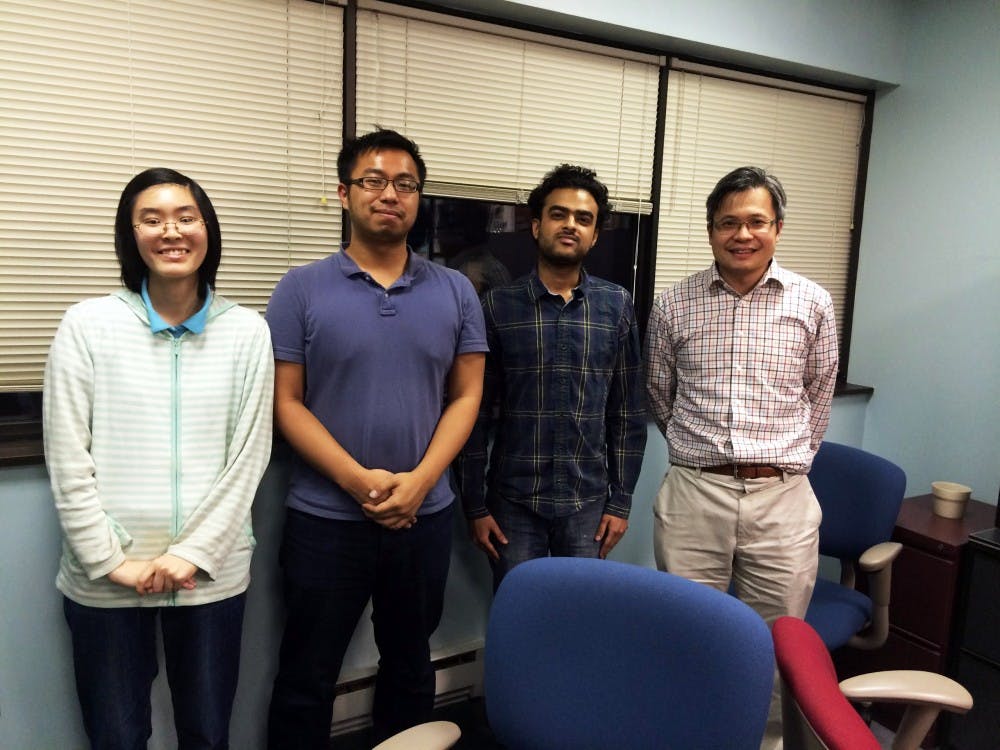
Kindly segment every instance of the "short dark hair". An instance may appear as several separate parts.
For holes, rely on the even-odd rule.
[[[784,189],[776,176],[759,167],[745,166],[733,170],[719,181],[706,200],[707,218],[708,229],[712,228],[715,215],[724,200],[729,194],[762,187],[767,189],[771,198],[776,221],[783,221],[785,215],[786,197]]]
[[[548,195],[555,190],[565,188],[585,189],[595,200],[598,210],[596,227],[602,228],[611,212],[607,187],[597,179],[596,172],[585,167],[563,164],[558,166],[545,175],[541,183],[532,190],[528,199],[528,205],[532,219],[540,219]]]
[[[221,260],[221,230],[215,209],[207,195],[196,181],[172,169],[166,168],[150,168],[134,176],[123,189],[117,209],[115,224],[115,251],[120,266],[122,283],[127,288],[136,293],[141,292],[142,282],[148,270],[139,252],[133,227],[132,214],[136,197],[147,188],[162,184],[172,184],[186,188],[191,192],[205,225],[208,240],[206,256],[198,271],[199,281],[199,293],[206,286],[214,290],[217,271]]]
[[[374,131],[356,138],[346,138],[337,160],[338,178],[341,184],[348,184],[359,156],[370,151],[393,150],[401,150],[409,154],[417,166],[419,180],[422,188],[426,178],[426,166],[420,154],[418,146],[412,141],[394,130],[378,128]]]

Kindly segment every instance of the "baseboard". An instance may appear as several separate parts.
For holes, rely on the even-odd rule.
[[[436,677],[435,708],[482,695],[483,673],[483,642],[479,641],[436,651],[431,655]],[[370,725],[376,671],[374,667],[353,674],[338,684],[330,736],[341,735],[359,730]]]

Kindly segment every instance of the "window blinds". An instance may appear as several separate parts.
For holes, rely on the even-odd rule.
[[[275,283],[289,267],[327,254],[339,239],[340,217],[335,162],[342,134],[342,8],[300,0],[224,0],[208,3],[186,0],[165,4],[140,0],[4,0],[0,14],[0,220],[0,391],[39,388],[49,341],[65,309],[74,302],[111,291],[120,285],[113,249],[113,220],[121,189],[135,173],[152,166],[171,166],[201,183],[219,212],[223,235],[223,257],[217,281],[219,293],[262,311]]]
[[[617,210],[649,213],[658,88],[658,58],[647,56],[615,56],[611,50],[576,49],[512,35],[513,30],[481,24],[457,25],[398,15],[385,11],[362,10],[358,14],[357,55],[357,133],[365,133],[378,125],[399,130],[419,144],[428,166],[427,194],[521,203],[546,172],[564,161],[591,167],[608,187]]]
[[[833,297],[841,341],[848,284],[856,180],[864,117],[864,97],[834,92],[825,94],[791,90],[783,85],[725,79],[710,73],[671,69],[667,89],[663,163],[654,285],[656,294],[713,262],[706,225],[705,200],[718,180],[734,168],[750,164],[766,168],[780,179],[787,193],[786,219],[775,257],[779,263],[823,286]]]

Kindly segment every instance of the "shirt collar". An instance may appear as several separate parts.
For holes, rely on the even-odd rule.
[[[147,278],[143,277],[141,295],[147,311],[151,333],[155,334],[168,329],[175,335],[179,335],[186,331],[196,334],[204,333],[208,311],[212,301],[212,292],[210,288],[206,288],[205,301],[198,311],[177,326],[171,326],[163,320],[153,307],[148,292]]]
[[[772,281],[782,287],[786,286],[790,283],[789,272],[783,269],[773,257],[770,263],[764,274],[754,289],[765,286]],[[708,288],[729,288],[725,281],[721,276],[718,270],[717,264],[713,262],[707,282]]]
[[[529,292],[533,300],[537,301],[547,296],[558,296],[549,291],[540,278],[536,267],[529,276],[528,283]],[[580,280],[577,286],[573,288],[573,299],[580,297],[585,296],[592,284],[589,274],[581,267],[580,270]]]
[[[420,271],[423,263],[430,262],[418,254],[414,253],[408,244],[407,246],[407,261],[403,273],[391,286],[396,287],[409,286]],[[346,243],[341,243],[340,251],[331,255],[338,267],[345,277],[364,277],[368,274],[344,251],[349,247]]]

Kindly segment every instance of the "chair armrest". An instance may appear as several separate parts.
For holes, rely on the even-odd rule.
[[[858,702],[906,703],[911,704],[933,705],[957,713],[965,713],[972,707],[973,701],[971,694],[961,685],[948,677],[931,672],[908,670],[893,670],[860,675],[846,679],[840,683],[841,690],[849,700]]]
[[[865,702],[902,703],[908,705],[896,732],[892,746],[893,750],[918,750],[942,708],[954,713],[964,714],[972,707],[973,699],[966,689],[954,681],[940,674],[916,671],[885,671],[851,677],[840,683],[841,690],[850,701]]]
[[[371,750],[446,750],[454,745],[461,736],[461,731],[455,723],[448,721],[431,721],[412,727],[396,734],[377,745]]]
[[[889,606],[891,587],[892,562],[901,553],[902,545],[895,542],[885,542],[873,546],[864,552],[858,562],[859,566],[868,573],[868,590],[872,605],[871,621],[863,632],[850,638],[849,645],[862,650],[869,650],[881,647],[888,637],[889,623]]]
[[[895,542],[885,542],[875,545],[866,550],[861,556],[858,561],[859,568],[868,573],[875,572],[884,568],[892,563],[900,553],[902,549],[902,544]]]

